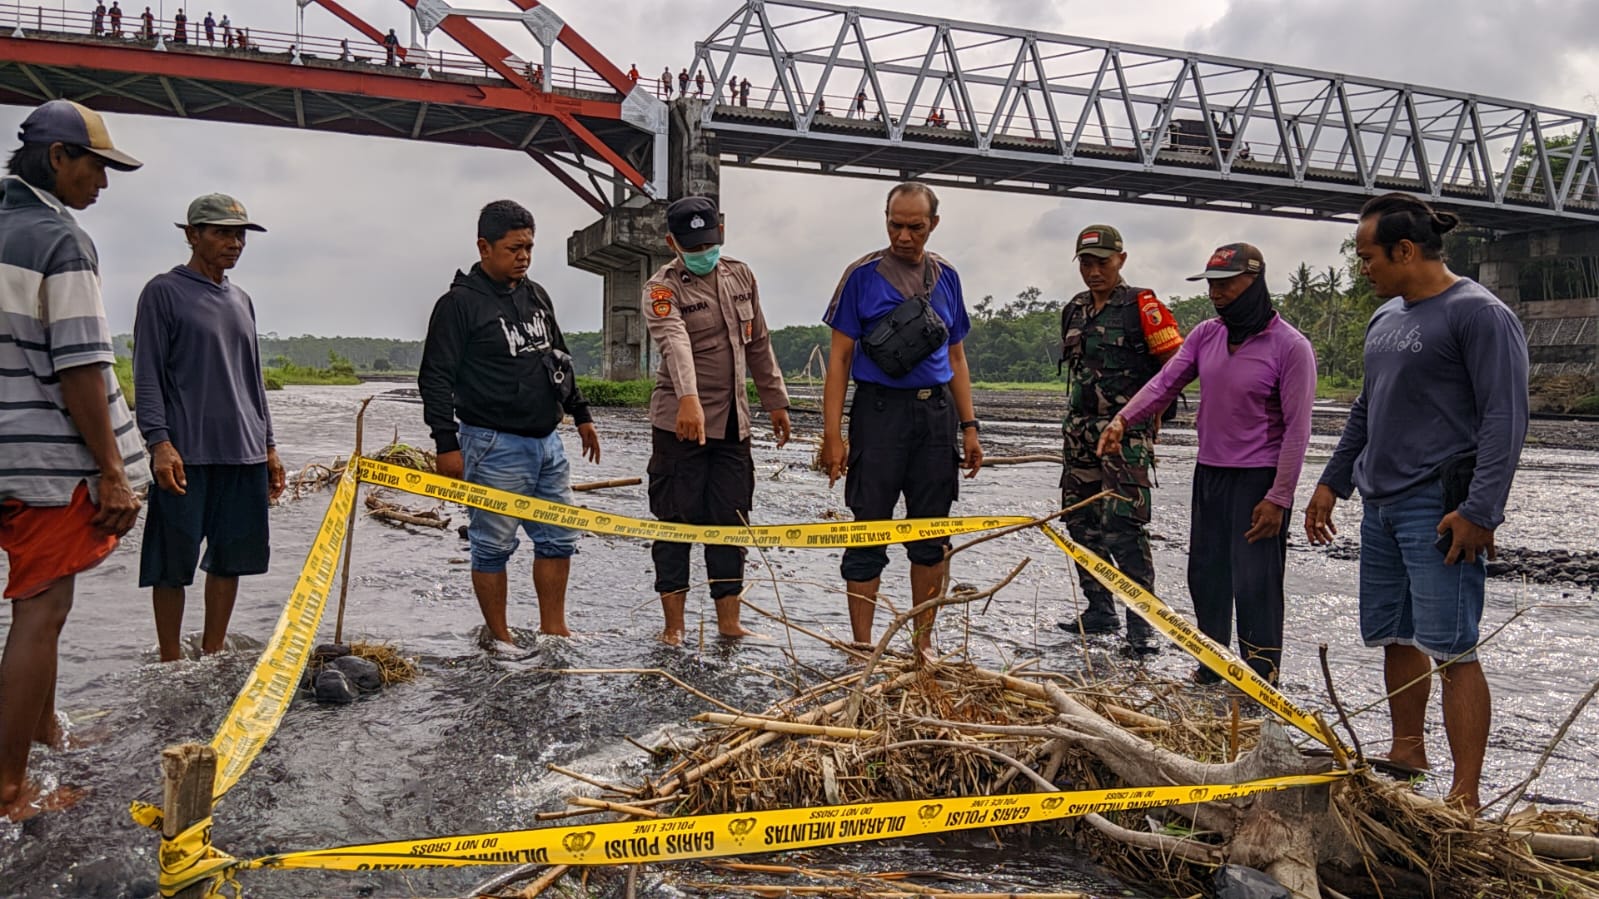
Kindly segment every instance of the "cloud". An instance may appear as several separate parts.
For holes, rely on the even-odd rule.
[[[1509,5],[1501,0],[1454,0],[1446,5],[1431,3],[1394,3],[1389,0],[1319,0],[1313,4],[1271,0],[1234,0],[1219,18],[1190,32],[1187,43],[1193,49],[1518,100],[1591,110],[1581,92],[1593,90],[1595,34],[1599,34],[1599,5],[1587,0],[1528,0]],[[1578,74],[1585,74],[1586,89],[1577,86]]]
[[[533,274],[549,288],[566,330],[591,330],[601,325],[601,279],[565,266],[565,237],[593,222],[595,214],[529,160],[510,152],[118,114],[108,118],[115,139],[149,163],[139,173],[113,174],[109,191],[81,219],[100,247],[109,318],[117,329],[129,328],[138,291],[151,276],[185,260],[188,254],[171,223],[197,194],[219,189],[238,196],[271,231],[253,238],[235,280],[253,294],[262,331],[417,338],[455,269],[473,263],[475,212],[488,200],[509,196],[532,208],[539,222]],[[1301,64],[1585,109],[1599,79],[1599,4],[1574,0],[1534,0],[1509,23],[1504,5],[1466,0],[1442,16],[1436,4],[1390,4],[1379,0],[1291,3],[1274,0],[1150,0],[1137,11],[1032,0],[877,0],[924,16],[983,19],[1019,27]],[[1334,263],[1349,226],[1211,212],[943,189],[943,221],[931,245],[955,262],[973,301],[988,293],[1005,300],[1033,285],[1058,298],[1082,289],[1070,252],[1077,229],[1094,221],[1116,224],[1129,240],[1128,277],[1169,297],[1195,292],[1181,277],[1196,271],[1213,247],[1236,239],[1261,245],[1281,290],[1288,271],[1302,259],[1318,269]],[[729,227],[728,252],[755,267],[773,325],[816,323],[845,264],[884,243],[881,212],[887,182],[724,168],[722,196]],[[620,66],[636,63],[645,76],[690,63],[694,47],[738,7],[737,0],[696,0],[628,6],[624,17],[613,3],[552,0],[571,25]],[[409,31],[392,0],[347,0],[346,5],[384,30]],[[251,4],[251,29],[293,32],[292,4]],[[346,26],[313,4],[304,11],[307,34],[353,36]],[[516,53],[531,54],[536,43],[515,25],[494,22],[491,31]],[[27,110],[0,106],[0,133],[12,133]]]

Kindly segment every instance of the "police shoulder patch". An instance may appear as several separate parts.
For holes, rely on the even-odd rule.
[[[648,292],[651,311],[655,316],[663,318],[671,315],[674,307],[675,293],[670,287],[660,284],[651,285]]]

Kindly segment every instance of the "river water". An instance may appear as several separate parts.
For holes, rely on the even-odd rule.
[[[745,621],[775,638],[730,645],[698,637],[699,615],[712,614],[702,586],[690,600],[690,646],[671,650],[653,641],[660,621],[646,546],[625,539],[583,535],[568,599],[572,639],[539,639],[525,659],[489,654],[480,648],[459,510],[447,531],[397,530],[368,519],[358,523],[346,637],[391,642],[423,665],[421,678],[346,707],[323,708],[299,699],[251,770],[216,810],[215,844],[236,856],[373,841],[533,826],[532,813],[560,808],[578,785],[547,770],[549,762],[618,781],[649,774],[646,756],[621,738],[648,741],[707,706],[660,678],[635,675],[561,676],[548,668],[663,668],[733,706],[756,711],[784,695],[788,640],[747,611]],[[33,754],[32,771],[44,781],[88,788],[87,798],[67,812],[0,826],[0,896],[151,896],[157,840],[127,818],[129,799],[159,800],[159,751],[172,743],[208,740],[275,622],[326,506],[326,491],[272,510],[274,562],[270,574],[244,580],[233,626],[237,648],[203,660],[157,665],[148,595],[137,589],[138,529],[108,562],[83,576],[62,643],[58,702],[87,748]],[[1599,603],[1587,589],[1491,580],[1483,633],[1510,622],[1482,651],[1496,706],[1483,797],[1496,796],[1527,774],[1566,714],[1599,673]],[[945,614],[938,640],[992,668],[1033,659],[1052,669],[1123,664],[1109,639],[1085,649],[1053,625],[1071,612],[1077,589],[1065,557],[1040,537],[1021,533],[990,542],[958,557],[954,579],[986,587],[1027,557],[1032,563],[981,615]],[[1379,652],[1361,647],[1356,630],[1356,563],[1307,547],[1300,535],[1290,552],[1285,692],[1326,708],[1316,646],[1326,642],[1339,691],[1349,708],[1379,704],[1354,722],[1367,748],[1386,745]],[[1527,449],[1499,538],[1501,546],[1591,549],[1599,521],[1599,451]],[[1126,896],[1128,888],[1049,848],[995,850],[980,833],[948,843],[882,844],[822,854],[825,860],[868,870],[940,868],[985,877],[999,890],[1075,889]],[[751,557],[751,601],[837,638],[849,634],[834,552],[780,549]],[[755,437],[757,521],[813,520],[842,511],[842,491],[807,469],[820,420],[797,414],[798,441],[779,451],[764,430]],[[270,394],[282,455],[291,469],[348,453],[358,400],[384,387],[296,387]],[[379,874],[247,872],[242,879],[250,896],[459,895],[494,872],[471,870]],[[1163,447],[1154,515],[1159,595],[1186,614],[1184,570],[1192,447]],[[1056,508],[1058,466],[1037,464],[986,469],[963,486],[956,514],[1047,514]],[[1589,709],[1571,730],[1528,796],[1599,813],[1599,709]],[[650,448],[647,421],[637,410],[599,410],[602,463],[578,460],[575,433],[564,431],[576,481],[642,476]],[[367,446],[398,440],[428,446],[418,405],[379,398],[367,413]],[[1056,430],[988,421],[983,435],[990,455],[1058,451]],[[526,545],[513,562],[512,624],[537,628]],[[579,495],[594,507],[647,518],[647,493],[639,486]],[[837,654],[796,634],[798,660],[826,675],[846,670]],[[1307,461],[1294,522],[1331,447],[1332,438],[1317,437]],[[1181,680],[1194,664],[1170,647],[1147,664],[1157,673]],[[1448,759],[1435,697],[1429,728],[1432,763],[1444,769]],[[884,578],[893,600],[903,603],[906,566],[900,550]],[[1335,520],[1345,540],[1358,533],[1359,504],[1344,503]],[[200,628],[199,591],[192,591],[186,633]],[[1425,790],[1441,791],[1448,778],[1442,771]],[[332,604],[322,638],[332,637]]]

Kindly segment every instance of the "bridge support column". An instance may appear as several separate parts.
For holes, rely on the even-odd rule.
[[[701,125],[702,100],[681,99],[670,104],[669,171],[667,201],[618,206],[592,225],[573,233],[568,241],[568,264],[603,276],[603,377],[616,381],[650,376],[654,369],[655,354],[646,330],[643,287],[651,274],[673,256],[664,239],[666,202],[689,194],[719,198],[719,162],[711,140],[704,135]]]
[[[1478,269],[1477,280],[1503,300],[1518,314],[1527,335],[1533,377],[1572,374],[1599,379],[1599,226],[1507,235],[1480,246],[1474,256]]]

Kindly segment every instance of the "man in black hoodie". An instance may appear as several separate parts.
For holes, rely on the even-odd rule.
[[[466,273],[457,272],[449,292],[438,301],[431,316],[418,379],[425,417],[437,446],[437,470],[442,475],[555,502],[571,504],[569,466],[556,429],[566,411],[572,415],[581,439],[583,456],[598,463],[601,446],[586,403],[576,385],[568,351],[555,319],[552,301],[542,286],[526,278],[535,237],[532,213],[513,201],[499,200],[482,208],[478,223],[479,262]],[[472,509],[469,527],[473,587],[489,631],[503,643],[514,643],[507,621],[507,562],[519,544],[516,532],[519,525],[534,543],[533,581],[540,606],[540,633],[568,636],[564,609],[571,554],[576,552],[576,531]]]

